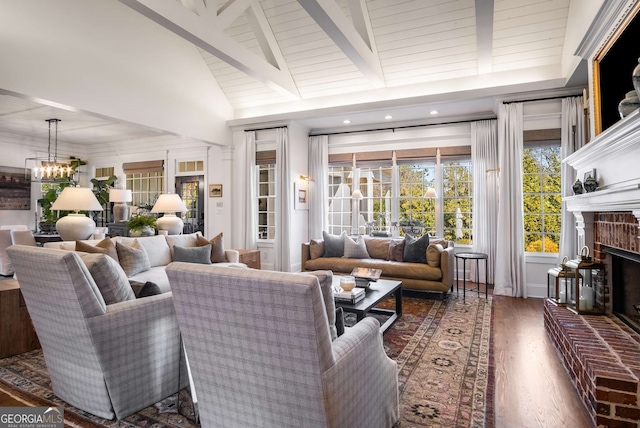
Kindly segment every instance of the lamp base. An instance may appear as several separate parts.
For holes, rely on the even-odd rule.
[[[126,203],[120,202],[116,202],[113,207],[113,219],[114,223],[118,223],[127,222],[129,218],[129,207]]]
[[[181,218],[173,214],[164,214],[164,216],[157,219],[156,224],[158,230],[166,230],[169,235],[178,235],[183,233],[183,228],[184,224]]]
[[[56,229],[63,241],[69,241],[85,240],[90,238],[94,231],[96,226],[95,222],[90,218],[83,214],[68,214],[68,215],[60,218],[56,223]]]

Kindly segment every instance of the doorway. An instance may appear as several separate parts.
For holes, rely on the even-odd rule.
[[[180,195],[188,211],[182,214],[182,218],[184,223],[183,233],[187,234],[199,231],[204,235],[204,176],[180,176],[175,178],[175,188],[176,194]]]

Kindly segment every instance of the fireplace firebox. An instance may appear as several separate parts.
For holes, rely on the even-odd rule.
[[[612,313],[640,334],[640,254],[627,251],[616,248],[607,248],[606,252],[610,254],[610,263],[612,284],[611,285]]]

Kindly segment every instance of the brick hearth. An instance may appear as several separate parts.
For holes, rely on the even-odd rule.
[[[640,428],[640,390],[639,386],[640,368],[640,336],[614,316],[583,316],[577,315],[563,307],[558,307],[547,301],[544,307],[544,322],[546,331],[557,349],[568,372],[582,400],[594,423],[599,426],[611,427]]]

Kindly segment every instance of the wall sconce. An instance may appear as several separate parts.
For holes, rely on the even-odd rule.
[[[310,182],[314,181],[310,176],[304,175],[300,175],[299,177],[300,181],[305,181]]]

